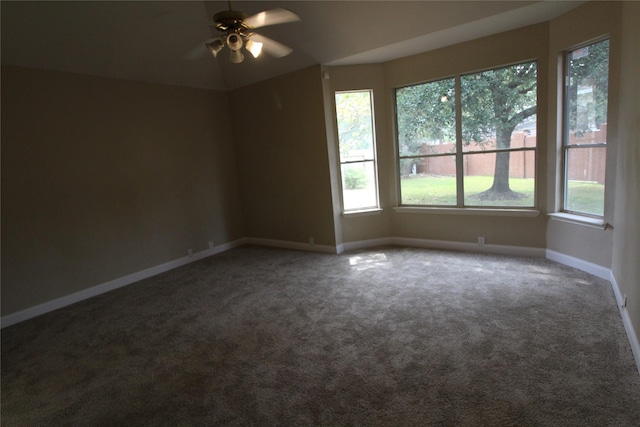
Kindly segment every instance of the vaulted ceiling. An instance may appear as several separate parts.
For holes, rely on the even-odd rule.
[[[223,51],[216,59],[205,51],[203,55],[192,54],[217,32],[210,25],[214,14],[229,7],[227,1],[69,1],[12,2],[3,0],[0,4],[2,21],[2,64],[66,71],[92,75],[223,90],[239,87],[316,64],[339,65],[381,62],[548,20],[578,6],[583,2],[549,1],[233,1],[230,6],[249,15],[277,7],[287,8],[300,16],[302,21],[261,28],[259,33],[291,47],[295,51],[284,58],[276,59],[264,54],[257,59],[248,56],[242,64],[232,64]]]

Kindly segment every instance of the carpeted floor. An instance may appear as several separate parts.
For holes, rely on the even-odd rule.
[[[398,425],[637,426],[640,421],[640,380],[609,282],[547,260],[393,247],[331,255],[244,246],[2,330],[2,426],[59,425]]]

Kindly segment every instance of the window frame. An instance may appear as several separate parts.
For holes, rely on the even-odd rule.
[[[459,75],[454,75],[416,83],[404,85],[393,88],[393,109],[395,129],[394,136],[396,142],[395,159],[396,157],[397,199],[397,205],[399,208],[422,209],[426,208],[441,209],[456,209],[461,208],[458,196],[462,188],[457,172],[462,163],[458,158],[461,142],[461,134],[457,118],[460,114],[460,84]],[[456,153],[413,154],[402,156],[400,152],[399,124],[397,96],[398,91],[406,88],[449,80],[454,79],[454,95],[456,123],[454,125],[456,135],[455,139],[456,149]],[[444,158],[446,157],[453,157],[456,169],[456,205],[444,205],[432,204],[428,205],[412,204],[402,204],[401,176],[402,166],[402,160],[424,158]]]
[[[562,74],[560,83],[562,100],[561,130],[560,153],[561,159],[560,164],[561,169],[558,175],[561,179],[560,186],[560,206],[557,212],[569,219],[575,218],[579,221],[584,221],[589,225],[593,224],[599,227],[604,221],[606,207],[607,181],[605,168],[605,175],[602,215],[568,209],[567,207],[568,197],[569,163],[569,150],[580,149],[605,148],[605,154],[604,164],[607,165],[609,138],[608,133],[606,142],[583,144],[569,144],[570,127],[569,122],[569,113],[570,101],[569,91],[570,85],[569,78],[569,58],[570,54],[580,49],[605,41],[609,41],[608,65],[608,82],[611,72],[610,50],[611,44],[611,38],[609,34],[604,36],[575,45],[563,51],[561,56],[562,66]],[[608,84],[607,89],[607,124],[609,121],[609,103],[610,93]]]
[[[374,90],[370,88],[358,89],[334,90],[333,95],[333,107],[335,115],[335,124],[336,142],[338,162],[339,166],[338,171],[338,175],[340,182],[340,195],[341,211],[343,215],[354,215],[380,211],[380,202],[379,179],[377,147],[375,117]],[[337,108],[337,95],[345,93],[362,93],[364,92],[369,93],[371,127],[372,149],[372,159],[368,159],[347,161],[343,161],[340,152],[339,118]],[[373,172],[375,200],[375,205],[347,209],[345,203],[345,193],[343,171],[343,165],[354,164],[365,164],[372,163],[373,167]]]
[[[539,58],[533,58],[502,65],[494,66],[479,70],[458,73],[451,75],[399,86],[393,88],[394,126],[396,169],[396,187],[397,201],[395,210],[399,212],[414,213],[423,212],[449,214],[479,214],[533,217],[539,215],[538,204],[539,182],[539,151],[537,141],[535,147],[523,147],[504,149],[469,151],[463,150],[462,119],[462,77],[514,66],[521,64],[536,63],[536,105],[539,105]],[[401,156],[399,134],[397,92],[404,88],[443,81],[454,78],[456,150],[454,154],[430,154]],[[465,205],[464,182],[464,162],[465,156],[472,155],[508,152],[514,153],[532,151],[534,158],[534,178],[533,205],[526,206],[490,205]],[[456,205],[420,204],[402,204],[401,173],[401,160],[411,158],[445,157],[443,156],[454,156],[456,165]],[[538,126],[536,121],[536,135],[538,132]]]

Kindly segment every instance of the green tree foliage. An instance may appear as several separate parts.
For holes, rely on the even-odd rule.
[[[590,120],[580,119],[577,109],[579,109],[578,92],[581,87],[591,87],[593,91],[593,105],[589,105],[585,108],[593,113],[592,123],[597,128],[607,121],[608,77],[609,53],[609,40],[605,40],[571,52],[567,59],[569,84],[567,90],[568,100],[571,110],[569,114],[570,129],[576,131],[589,131]]]
[[[455,79],[451,78],[398,89],[396,93],[396,102],[398,137],[402,154],[420,154],[420,149],[424,143],[434,142],[441,143],[455,141]]]
[[[536,114],[537,74],[536,62],[529,62],[461,77],[462,127],[463,139],[466,143],[486,144],[486,139],[496,137],[496,148],[510,148],[511,133],[515,127],[527,118]]]
[[[373,142],[372,138],[373,132],[371,110],[371,99],[370,92],[366,91],[357,92],[341,92],[336,94],[336,108],[338,120],[338,131],[341,161],[344,161],[355,152],[363,150],[372,150],[373,146]]]

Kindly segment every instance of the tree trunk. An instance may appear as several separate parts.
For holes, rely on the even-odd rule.
[[[488,191],[496,193],[507,193],[511,192],[509,182],[510,152],[497,152],[496,157],[495,168],[493,185]],[[499,129],[497,132],[497,149],[506,149],[510,148],[512,129],[511,127],[506,129]]]

